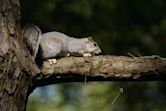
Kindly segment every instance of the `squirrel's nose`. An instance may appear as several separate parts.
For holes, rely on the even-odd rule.
[[[97,50],[96,49],[96,54],[100,54],[102,52],[100,48]]]
[[[102,52],[100,48],[99,51],[100,54]]]

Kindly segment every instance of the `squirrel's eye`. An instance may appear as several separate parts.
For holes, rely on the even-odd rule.
[[[94,42],[94,46],[97,46],[96,42],[95,44]]]

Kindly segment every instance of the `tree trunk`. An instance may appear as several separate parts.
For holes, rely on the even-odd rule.
[[[157,56],[141,57],[135,58],[118,56],[99,56],[84,58],[86,57],[69,57],[58,59],[57,64],[51,65],[47,62],[43,62],[40,66],[41,66],[41,71],[36,65],[33,60],[31,55],[22,41],[21,35],[20,16],[20,7],[19,0],[0,0],[0,111],[23,111],[26,109],[26,105],[28,96],[32,91],[35,87],[52,84],[65,82],[84,81],[89,81],[96,80],[94,81],[117,80],[145,80],[141,78],[145,75],[149,75],[147,80],[151,80],[152,74],[156,77],[152,80],[158,80],[156,79],[162,80],[166,78],[165,74],[166,72],[166,58],[161,58]]]
[[[22,43],[21,38],[20,16],[20,7],[19,0],[0,0],[0,111],[23,111],[25,110],[28,94],[30,93],[30,89],[29,88],[31,84],[31,80],[29,74],[29,73],[34,74],[40,71],[37,68],[34,63],[32,63],[31,57],[26,48],[24,44]]]

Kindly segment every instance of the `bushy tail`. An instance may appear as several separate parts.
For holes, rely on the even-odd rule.
[[[23,41],[25,42],[31,53],[34,57],[34,59],[35,59],[39,49],[39,46],[41,35],[42,34],[41,31],[38,26],[30,24],[29,24],[25,26],[24,25],[22,32]]]

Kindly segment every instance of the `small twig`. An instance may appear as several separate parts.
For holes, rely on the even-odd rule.
[[[128,51],[128,55],[129,55],[134,58],[141,60],[141,62],[146,62],[141,59],[137,57],[136,57],[130,53]],[[136,51],[136,54],[140,57],[142,57],[142,55]],[[153,70],[153,72],[158,75],[159,75],[159,73]]]
[[[157,71],[153,70],[153,71],[156,75],[160,75],[159,74]]]
[[[120,95],[124,92],[123,88],[121,88],[120,87],[119,92],[116,96],[111,103],[111,105],[113,105]]]
[[[127,54],[132,57],[136,59],[141,62],[145,62],[145,61],[137,57],[136,57],[132,54],[128,52]]]
[[[83,76],[85,77],[84,83],[87,84],[87,75]]]
[[[142,55],[136,51],[136,54],[140,57],[142,57]]]

